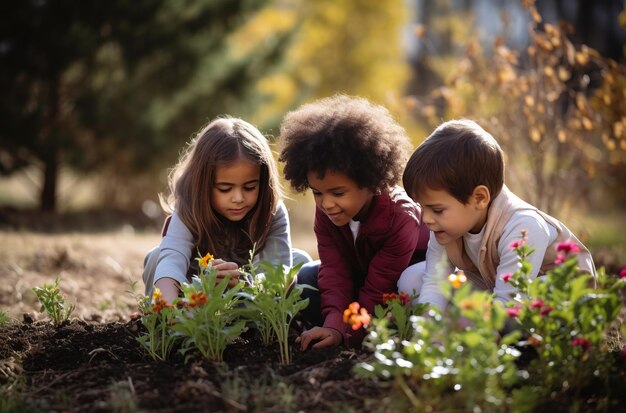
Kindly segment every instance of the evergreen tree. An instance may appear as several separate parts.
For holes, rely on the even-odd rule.
[[[0,6],[0,87],[4,94],[0,102],[0,174],[8,175],[32,164],[41,166],[43,173],[40,207],[45,210],[55,210],[59,167],[64,164],[86,172],[107,167],[132,172],[150,167],[153,162],[174,159],[180,146],[202,123],[219,114],[231,112],[243,102],[254,103],[251,84],[279,61],[290,33],[279,34],[246,55],[237,57],[230,51],[229,36],[265,5],[263,0],[190,0],[171,2],[163,0],[113,0],[105,2],[85,2],[78,0],[28,0],[17,2],[3,2]]]

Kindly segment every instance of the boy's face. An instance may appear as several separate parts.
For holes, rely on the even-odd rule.
[[[440,245],[446,245],[457,240],[466,233],[479,233],[486,221],[487,215],[488,200],[484,202],[479,198],[477,198],[475,193],[471,195],[467,204],[463,204],[445,190],[436,190],[425,188],[415,200],[422,205],[423,211],[422,217],[423,221],[434,234],[437,240]]]
[[[369,210],[373,197],[373,192],[366,188],[359,187],[357,183],[341,172],[327,171],[322,179],[319,178],[317,172],[308,172],[308,184],[312,191],[317,207],[321,209],[336,226],[342,226],[348,224],[350,220],[361,220],[365,218]]]

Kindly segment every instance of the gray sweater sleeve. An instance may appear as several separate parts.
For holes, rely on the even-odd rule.
[[[187,281],[186,276],[194,246],[194,240],[192,234],[175,211],[174,211],[166,234],[162,239],[160,246],[160,252],[154,278],[154,283],[162,278],[171,278],[182,284]]]
[[[253,262],[254,264],[265,261],[275,265],[281,264],[288,267],[292,267],[292,247],[290,235],[290,226],[288,212],[286,207],[283,201],[279,201],[276,212],[273,217],[269,233],[264,248],[254,257]]]
[[[174,211],[166,234],[163,238],[159,247],[160,251],[154,278],[155,283],[162,278],[171,278],[182,284],[187,281],[186,276],[195,243],[191,233],[175,211]],[[273,216],[267,240],[263,249],[254,257],[253,262],[258,263],[262,261],[267,261],[274,265],[292,266],[292,256],[289,219],[287,209],[283,202],[279,201],[276,212]]]

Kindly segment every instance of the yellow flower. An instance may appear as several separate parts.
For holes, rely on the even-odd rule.
[[[458,271],[457,273],[453,273],[448,276],[448,279],[452,286],[456,289],[458,289],[461,285],[467,281],[467,278],[463,271]]]
[[[161,299],[162,295],[162,293],[158,287],[155,287],[152,295],[152,299],[153,301],[157,301]]]
[[[200,261],[200,265],[201,269],[204,269],[208,267],[210,262],[211,263],[214,259],[214,258],[211,253],[207,253]]]

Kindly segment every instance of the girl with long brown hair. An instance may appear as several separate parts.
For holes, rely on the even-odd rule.
[[[167,199],[161,198],[162,207],[171,215],[166,222],[160,246],[150,251],[146,257],[143,277],[146,288],[146,295],[150,295],[154,285],[158,287],[167,301],[171,302],[178,296],[180,283],[189,281],[191,276],[197,273],[196,258],[209,252],[214,256],[213,267],[218,270],[218,281],[227,276],[231,286],[239,282],[239,268],[249,260],[251,249],[255,252],[254,261],[267,261],[277,265],[292,266],[292,253],[287,210],[281,199],[282,194],[276,164],[266,138],[254,126],[240,119],[229,117],[223,117],[214,120],[204,127],[188,144],[169,176],[170,193]]]

